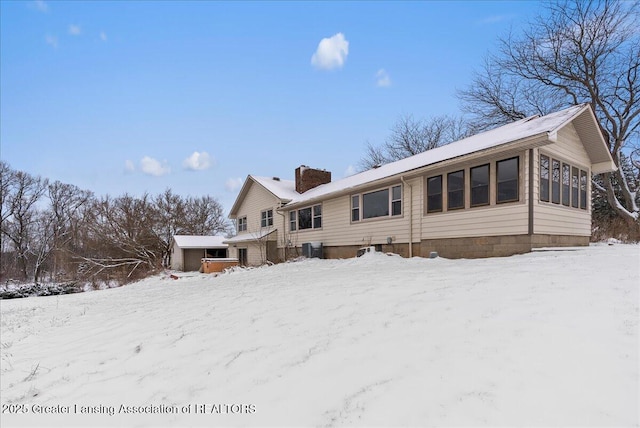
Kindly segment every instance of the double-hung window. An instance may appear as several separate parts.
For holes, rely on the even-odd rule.
[[[550,180],[550,160],[548,156],[542,155],[540,157],[540,201],[550,202],[549,188]]]
[[[562,204],[566,206],[570,206],[570,165],[563,163],[562,166]]]
[[[501,203],[515,201],[519,200],[519,158],[517,157],[512,158],[496,162],[497,185],[496,198],[496,203]]]
[[[443,207],[442,200],[442,175],[438,176],[427,178],[427,212],[430,213],[437,212],[441,212]]]
[[[586,209],[587,207],[587,172],[583,170],[580,170],[580,208],[582,209]]]
[[[321,228],[322,226],[322,206],[320,205],[317,205],[313,206],[313,227],[314,229]]]
[[[355,222],[360,220],[360,199],[359,195],[353,195],[351,198],[351,222]]]
[[[476,167],[470,168],[471,192],[471,205],[472,207],[476,206],[489,205],[489,164]]]
[[[556,204],[560,204],[560,162],[554,159],[552,161],[552,185],[551,189],[552,191],[551,202]]]
[[[271,226],[273,226],[273,211],[274,210],[270,209],[269,210],[265,210],[261,212],[261,227],[263,228]]]
[[[579,201],[579,171],[577,167],[572,167],[571,178],[571,206],[578,209]]]
[[[237,228],[238,232],[242,232],[247,230],[247,217],[245,216],[237,219]]]
[[[290,231],[296,231],[297,227],[296,215],[296,211],[290,211],[289,214]]]
[[[447,206],[448,210],[464,208],[464,189],[465,185],[464,180],[464,170],[457,171],[447,174]]]

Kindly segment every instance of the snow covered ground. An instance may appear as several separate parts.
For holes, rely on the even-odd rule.
[[[473,260],[409,259],[378,254],[347,260],[309,260],[214,276],[198,274],[183,275],[178,281],[161,275],[121,288],[77,294],[1,301],[1,426],[209,426],[213,425],[312,426],[639,426],[639,325],[640,245],[598,245],[571,251],[547,251],[512,257]]]

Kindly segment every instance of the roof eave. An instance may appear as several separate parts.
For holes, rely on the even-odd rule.
[[[451,164],[464,161],[478,157],[489,156],[495,153],[512,151],[516,149],[521,150],[525,150],[550,144],[556,141],[557,135],[545,131],[541,133],[510,142],[447,159],[416,168],[411,169],[344,189],[342,189],[313,198],[298,202],[294,202],[281,208],[282,211],[303,207],[310,205],[316,204],[325,200],[356,192],[363,189],[369,188],[377,183],[381,184],[390,181],[398,180],[402,177],[409,179],[419,176],[431,169],[445,167]]]

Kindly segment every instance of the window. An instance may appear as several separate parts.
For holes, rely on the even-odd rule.
[[[392,193],[391,208],[392,216],[401,215],[402,211],[402,186],[393,186],[392,189]]]
[[[383,189],[375,192],[367,193],[362,195],[363,205],[363,218],[365,219],[385,216],[389,216],[389,189]]]
[[[549,202],[549,184],[550,164],[550,160],[548,156],[540,155],[540,200],[542,201]]]
[[[261,227],[264,228],[269,226],[273,226],[273,210],[266,210],[261,212]]]
[[[303,230],[312,228],[311,206],[310,208],[306,208],[298,210],[298,226],[299,230]]]
[[[360,210],[359,195],[355,195],[351,197],[351,212],[352,214],[351,219],[354,223],[355,222],[360,220]]]
[[[323,227],[322,226],[322,207],[321,205],[317,205],[313,207],[313,227],[314,229]]]
[[[562,204],[566,206],[570,206],[570,166],[564,163],[562,165]]]
[[[297,226],[296,217],[296,211],[290,211],[289,213],[290,231],[296,231]]]
[[[247,230],[247,217],[246,216],[238,218],[237,224],[237,228],[238,232],[242,232]]]
[[[489,164],[480,166],[476,167],[470,169],[471,202],[471,206],[489,205]]]
[[[447,207],[449,210],[453,209],[457,209],[464,208],[464,170],[450,173],[447,176],[447,186],[448,202]]]
[[[582,209],[586,209],[587,207],[587,172],[583,170],[580,170],[580,208]]]
[[[354,222],[366,219],[381,217],[398,216],[402,214],[402,185],[392,187],[358,195],[351,195],[351,220]]]
[[[497,183],[496,202],[501,203],[515,201],[519,200],[519,158],[517,157],[512,158],[496,162],[497,178]]]
[[[571,206],[577,209],[579,200],[579,175],[578,168],[572,166],[571,181]]]
[[[433,177],[427,179],[427,212],[429,213],[442,211],[442,175]]]
[[[556,204],[560,204],[560,162],[554,159],[552,162],[552,202]]]
[[[296,231],[296,217],[297,219],[297,230],[317,229],[322,227],[322,205],[316,205],[312,207],[309,207],[290,212],[289,217],[291,231]]]

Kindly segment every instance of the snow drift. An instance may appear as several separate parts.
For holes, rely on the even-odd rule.
[[[0,301],[2,342],[2,426],[209,426],[213,425],[308,426],[472,426],[521,425],[638,426],[638,319],[640,246],[634,245],[602,245],[563,251],[546,251],[511,257],[473,260],[409,259],[379,254],[348,260],[312,260],[234,272],[216,277],[199,274],[185,275],[176,281],[161,275],[121,288],[70,295]]]

